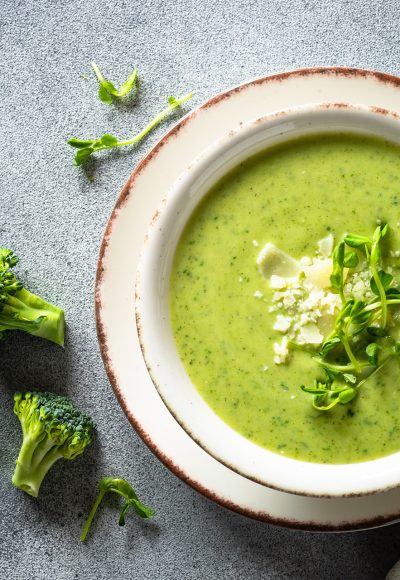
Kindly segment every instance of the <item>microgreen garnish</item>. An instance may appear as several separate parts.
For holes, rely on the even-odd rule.
[[[361,387],[387,364],[390,359],[400,356],[400,344],[391,337],[388,325],[388,307],[400,305],[400,289],[396,287],[393,275],[381,269],[382,255],[381,241],[388,233],[389,226],[386,224],[376,227],[372,238],[355,234],[348,234],[335,247],[332,254],[333,270],[330,278],[333,291],[340,295],[342,303],[341,309],[335,320],[333,330],[325,339],[320,349],[319,356],[313,358],[325,373],[325,380],[317,379],[312,387],[301,386],[302,390],[313,395],[313,407],[324,412],[340,403],[346,404],[353,400]],[[345,286],[345,268],[351,269],[358,266],[361,256],[364,260],[371,273],[370,288],[373,295],[370,299],[357,300],[351,295],[346,295]],[[346,251],[346,246],[353,250]]]
[[[342,302],[345,302],[344,291],[344,268],[353,268],[358,265],[359,259],[356,252],[351,252],[345,253],[345,242],[343,241],[337,244],[333,251],[332,257],[333,269],[330,279],[332,288],[337,291],[340,295]]]
[[[124,140],[120,140],[113,135],[108,134],[104,134],[98,139],[81,139],[71,138],[67,143],[77,149],[74,159],[74,164],[78,166],[82,165],[92,154],[109,149],[120,147],[128,146],[138,142],[146,136],[154,127],[160,123],[173,111],[179,107],[183,103],[192,98],[192,93],[190,93],[178,99],[172,96],[168,97],[168,106],[151,120],[140,132],[130,139]]]
[[[106,104],[113,104],[113,97],[117,98],[121,98],[129,94],[136,84],[138,76],[138,72],[136,68],[118,90],[111,81],[106,80],[95,62],[90,63],[99,82],[99,89],[98,96],[101,101]]]
[[[81,541],[85,541],[90,527],[97,511],[102,501],[105,494],[109,492],[115,492],[124,498],[125,502],[120,512],[119,523],[120,527],[125,525],[125,515],[130,506],[131,506],[138,516],[145,519],[153,516],[155,512],[150,508],[144,505],[138,498],[136,493],[130,484],[126,481],[122,479],[117,479],[110,477],[104,477],[99,483],[99,492],[88,517],[81,535]]]
[[[373,343],[368,344],[366,348],[366,352],[369,364],[372,366],[377,366],[378,362],[378,351],[380,347],[377,343],[371,342]]]
[[[321,356],[324,357],[332,350],[341,343],[341,339],[337,336],[333,336],[332,338],[325,340],[325,341],[322,346],[320,353]]]
[[[351,234],[346,235],[344,239],[345,243],[352,248],[356,248],[364,252],[369,266],[372,273],[371,288],[374,293],[379,296],[381,300],[382,316],[382,326],[385,327],[387,322],[386,290],[390,286],[391,280],[385,289],[384,281],[389,275],[382,271],[378,272],[377,268],[381,259],[381,251],[380,242],[386,235],[388,231],[388,223],[377,227],[374,232],[372,239],[362,236]]]
[[[345,245],[343,241],[336,245],[333,251],[332,257],[333,265],[333,269],[332,273],[330,277],[331,284],[333,289],[340,293],[342,301],[344,301],[343,287],[344,281],[343,275],[344,261]]]
[[[303,385],[301,387],[302,390],[313,395],[313,407],[318,410],[325,411],[330,410],[339,403],[345,404],[351,401],[357,394],[356,389],[349,385],[343,384],[336,386],[333,385],[336,377],[327,374],[327,380],[324,382],[316,380],[313,387],[307,387]],[[349,377],[353,377],[353,375],[348,375]],[[353,380],[347,382],[353,383]]]

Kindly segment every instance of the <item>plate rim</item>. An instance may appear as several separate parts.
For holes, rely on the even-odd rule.
[[[324,75],[352,78],[367,78],[390,84],[397,88],[400,88],[400,77],[387,73],[367,69],[347,67],[311,67],[290,70],[257,77],[218,93],[200,104],[181,118],[151,146],[138,162],[119,193],[106,225],[100,246],[97,264],[94,295],[96,327],[100,351],[107,376],[117,399],[121,407],[132,426],[150,450],[169,470],[199,493],[223,507],[252,519],[292,529],[323,532],[341,532],[363,530],[395,523],[400,520],[400,513],[363,519],[353,522],[344,522],[337,525],[327,523],[322,524],[311,521],[300,521],[282,517],[277,517],[264,511],[257,511],[240,505],[209,489],[193,478],[159,447],[130,409],[118,380],[108,351],[106,330],[102,318],[103,305],[101,295],[101,290],[104,278],[107,251],[114,224],[130,195],[133,185],[142,172],[168,141],[173,137],[191,120],[201,112],[236,94],[253,86],[296,78]]]

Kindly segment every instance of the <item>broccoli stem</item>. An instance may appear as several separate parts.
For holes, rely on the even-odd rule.
[[[0,314],[0,332],[5,330],[18,329],[51,341],[61,346],[64,346],[64,311],[61,309],[47,302],[23,288],[13,295],[8,297],[7,302],[1,309]]]
[[[39,438],[31,435],[24,436],[23,442],[16,462],[16,466],[12,480],[14,485],[34,497],[38,497],[39,489],[45,476],[55,462],[62,457],[59,449],[52,440],[48,438],[46,433],[42,433]]]

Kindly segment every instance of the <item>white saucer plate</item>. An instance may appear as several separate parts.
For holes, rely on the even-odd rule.
[[[200,152],[241,123],[287,108],[314,103],[343,103],[388,109],[400,115],[400,78],[363,70],[336,68],[299,70],[258,79],[217,95],[183,118],[156,144],[137,166],[121,192],[106,229],[99,256],[95,299],[98,334],[105,367],[118,400],[131,423],[150,449],[179,477],[201,493],[223,506],[252,518],[293,528],[318,531],[339,531],[363,529],[395,522],[400,519],[400,488],[374,495],[331,499],[299,496],[267,488],[236,473],[206,453],[179,425],[162,401],[147,371],[140,348],[135,321],[135,285],[138,260],[147,229],[161,201],[174,182]]]

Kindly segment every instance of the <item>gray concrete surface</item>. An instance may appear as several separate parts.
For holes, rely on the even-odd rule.
[[[354,534],[316,535],[285,530],[248,520],[218,507],[182,483],[155,458],[131,428],[113,394],[104,372],[96,338],[93,307],[94,274],[101,236],[118,191],[141,156],[167,125],[157,130],[135,150],[105,157],[96,163],[93,182],[71,164],[71,151],[64,143],[69,136],[98,135],[103,129],[126,136],[157,110],[166,95],[195,90],[193,106],[221,90],[256,76],[296,67],[323,65],[350,65],[400,74],[399,3],[395,0],[300,0],[290,1],[272,0],[145,0],[69,0],[0,0],[0,130],[1,244],[12,247],[21,259],[19,273],[30,289],[66,308],[68,323],[66,351],[17,333],[0,346],[0,579],[183,579],[318,579],[379,580],[400,556],[400,526]],[[12,392],[21,385],[65,392],[92,414],[98,425],[98,437],[86,454],[73,463],[59,462],[45,480],[40,499],[34,500],[10,486],[10,477],[19,444],[20,428],[12,412]],[[110,500],[99,515],[87,546],[79,543],[79,534],[100,477],[113,472],[136,483],[138,493],[157,509],[157,517],[149,524],[129,516],[125,529],[117,526],[117,499]],[[134,64],[139,66],[141,81],[137,104],[107,108],[96,99],[96,84],[88,65],[94,58],[115,81],[122,81]]]

